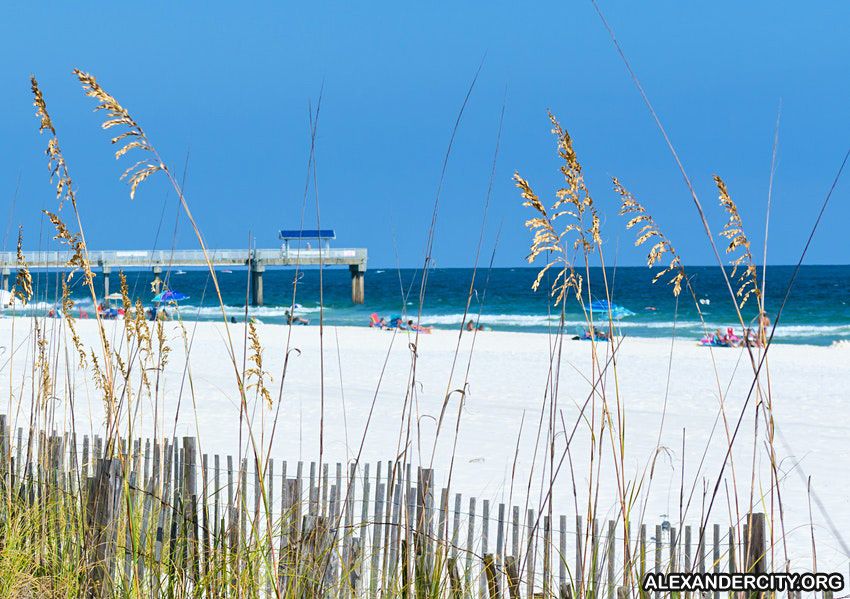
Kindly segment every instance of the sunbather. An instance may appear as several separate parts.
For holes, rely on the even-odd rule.
[[[297,324],[305,325],[309,324],[309,320],[293,315],[295,314],[290,314],[289,310],[285,310],[286,321],[288,325]]]
[[[433,326],[425,326],[417,324],[411,319],[407,321],[407,327],[411,330],[426,333],[431,333],[433,329]]]

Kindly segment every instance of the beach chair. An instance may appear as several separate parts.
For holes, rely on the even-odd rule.
[[[377,314],[378,313],[373,313],[370,315],[370,319],[369,326],[373,328],[376,327],[380,327],[380,319]]]

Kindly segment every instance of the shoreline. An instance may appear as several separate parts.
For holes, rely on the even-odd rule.
[[[837,339],[824,343],[810,343],[789,341],[790,337],[781,334],[783,330],[789,330],[801,325],[783,325],[777,328],[778,334],[771,343],[772,346],[791,346],[805,348],[840,348],[850,344],[850,339]],[[628,322],[615,325],[621,332],[618,338],[622,340],[629,339],[655,341],[669,343],[671,335],[628,335],[629,329],[646,325],[642,323]],[[529,335],[556,338],[557,333],[533,330],[491,329],[476,331],[483,334],[515,335]],[[456,336],[462,327],[460,321],[450,329],[443,323],[433,324],[427,318],[422,321],[424,326],[433,326],[433,332],[439,335],[449,334]],[[190,327],[196,323],[215,326],[224,324],[221,318],[192,318],[192,313],[183,313],[184,326]],[[700,338],[689,332],[676,333],[675,341],[677,346],[691,344],[700,346]],[[366,323],[361,325],[345,324],[325,324],[324,329],[359,330],[375,330]],[[5,312],[0,312],[0,322],[26,320],[33,318],[33,314]],[[575,328],[581,324],[570,321],[562,334],[565,341],[573,341],[576,334]],[[275,327],[286,328],[290,325],[280,322],[270,322],[254,317],[255,324],[265,327]],[[311,314],[310,323],[305,327],[293,324],[293,328],[318,329],[317,316]],[[124,321],[120,318],[102,320],[108,328]],[[594,321],[597,328],[603,331],[608,331],[607,320]],[[75,323],[95,322],[95,317],[74,317]],[[745,349],[745,346],[701,346],[717,349]],[[228,326],[245,325],[243,312],[235,323],[228,322]],[[711,334],[718,328],[728,328],[720,325],[712,324],[704,328]],[[38,318],[48,322],[61,319],[38,314]],[[398,330],[399,334],[413,335],[414,331]],[[175,317],[164,322],[173,324],[179,321]],[[390,333],[395,329],[386,329],[383,333]],[[737,335],[738,324],[733,327]],[[474,332],[463,330],[465,335]],[[754,352],[760,348],[753,347]]]

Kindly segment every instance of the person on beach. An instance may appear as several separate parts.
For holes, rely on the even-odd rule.
[[[730,347],[731,345],[726,333],[721,328],[717,328],[715,332],[714,338],[715,344],[719,346]]]
[[[471,331],[475,330],[474,322],[471,318],[466,325],[466,329],[467,331]]]
[[[385,318],[381,317],[378,317],[377,313],[371,313],[370,318],[369,327],[384,330],[388,328],[388,324]]]
[[[742,339],[736,336],[732,327],[727,327],[726,337],[731,347],[740,347],[742,343]]]
[[[413,331],[423,332],[426,333],[431,333],[433,329],[433,326],[424,326],[416,324],[412,319],[407,321],[407,328]]]
[[[301,318],[290,313],[290,311],[286,309],[285,313],[286,321],[288,325],[298,324],[305,325],[309,324],[309,320]]]
[[[750,321],[750,324],[757,320],[758,330],[757,334],[759,346],[764,346],[766,343],[768,334],[768,330],[771,326],[771,321],[768,315],[765,311],[760,311],[758,315],[754,319]]]

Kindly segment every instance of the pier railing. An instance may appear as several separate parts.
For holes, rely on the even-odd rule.
[[[301,249],[284,247],[271,249],[228,249],[212,250],[208,251],[211,262],[217,266],[229,266],[250,265],[253,261],[269,265],[322,264],[362,264],[364,271],[368,252],[363,248],[321,248]],[[93,267],[132,268],[146,268],[158,265],[183,267],[206,266],[206,261],[202,250],[105,250],[89,252],[89,258]],[[25,257],[30,268],[62,268],[72,256],[72,252],[65,250],[25,252]],[[17,260],[15,252],[0,252],[0,268],[13,270],[16,266]]]

